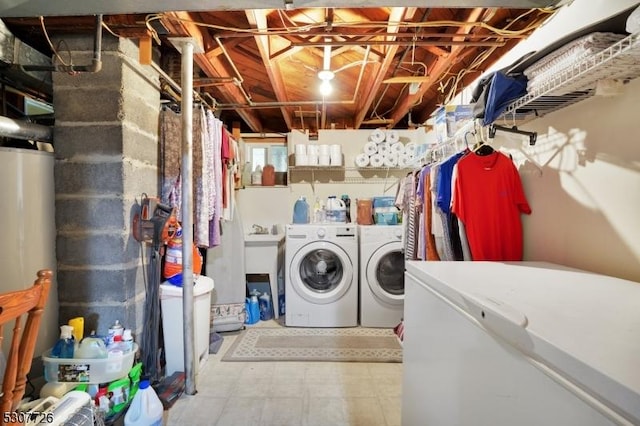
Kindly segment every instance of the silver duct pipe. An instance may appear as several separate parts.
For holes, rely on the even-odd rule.
[[[8,118],[9,117],[0,116],[0,136],[8,137],[25,140],[29,140],[53,143],[53,129],[52,127],[16,120]]]
[[[193,148],[193,64],[194,48],[193,41],[186,39],[180,41],[182,57],[181,66],[182,101],[181,105],[182,117],[182,156],[181,164],[182,176],[182,251],[183,313],[183,331],[185,380],[185,390],[188,395],[196,395],[195,376],[195,343],[193,286],[194,282],[193,271],[193,160],[192,156]]]

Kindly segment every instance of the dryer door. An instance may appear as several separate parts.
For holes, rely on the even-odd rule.
[[[294,289],[301,297],[310,302],[318,304],[324,304],[331,303],[341,298],[347,291],[352,284],[353,272],[353,265],[347,253],[338,245],[325,241],[314,241],[300,248],[295,254],[292,259],[289,272],[292,285]]]
[[[405,261],[402,242],[396,241],[384,245],[378,248],[371,256],[368,261],[366,271],[366,281],[373,294],[382,301],[391,304],[398,305],[403,303],[404,299],[404,283]]]

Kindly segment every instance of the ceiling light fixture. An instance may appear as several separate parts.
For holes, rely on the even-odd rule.
[[[318,74],[318,78],[322,81],[319,88],[320,92],[323,96],[327,96],[331,94],[332,88],[330,81],[336,76],[330,69],[331,53],[331,46],[325,44],[324,49],[323,68]],[[329,39],[324,40],[329,42]]]
[[[293,5],[293,0],[284,0],[284,4],[285,10],[290,11],[295,9],[294,3]]]

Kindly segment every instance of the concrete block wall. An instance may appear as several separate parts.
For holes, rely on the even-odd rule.
[[[118,39],[105,34],[102,52],[103,65],[101,72],[78,74],[54,73],[54,105],[56,120],[54,132],[57,247],[57,279],[59,287],[60,322],[65,323],[70,318],[80,315],[85,317],[85,331],[95,330],[99,334],[105,334],[108,328],[116,319],[139,335],[143,327],[146,265],[151,257],[147,246],[142,249],[132,235],[131,222],[142,193],[153,195],[159,192],[158,157],[158,122],[160,107],[159,77],[152,68],[138,64],[138,46],[129,39]],[[64,38],[75,64],[89,64],[92,58],[93,38],[84,37]]]

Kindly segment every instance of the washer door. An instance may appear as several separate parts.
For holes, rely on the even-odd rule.
[[[294,290],[304,299],[315,304],[324,304],[331,303],[341,298],[347,291],[352,284],[353,272],[353,265],[347,253],[338,245],[324,241],[315,241],[304,246],[297,251],[292,259],[289,272]]]
[[[403,303],[404,299],[404,283],[405,261],[403,250],[403,244],[399,241],[390,243],[378,248],[371,256],[368,261],[366,271],[366,281],[373,294],[382,301],[394,305],[399,305]]]

